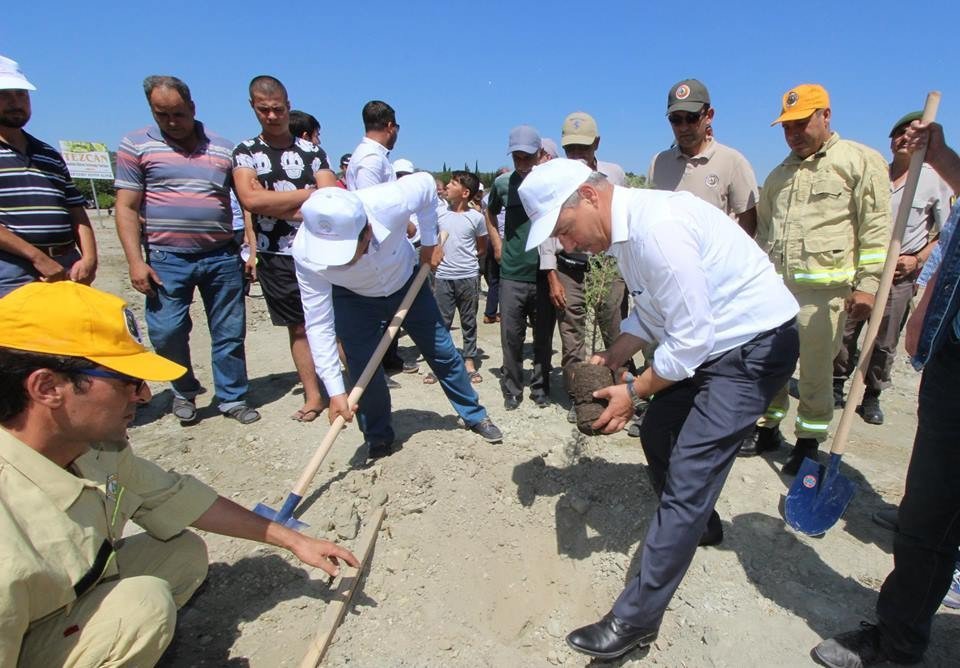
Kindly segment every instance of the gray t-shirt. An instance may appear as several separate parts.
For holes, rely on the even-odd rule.
[[[922,166],[915,194],[909,214],[902,241],[901,254],[914,254],[924,247],[932,236],[939,233],[950,211],[950,199],[952,194],[949,187],[928,164],[924,163]],[[891,202],[892,220],[896,219],[902,198],[905,178],[897,186],[891,185]]]
[[[487,232],[483,215],[473,209],[463,212],[456,212],[448,210],[441,213],[438,219],[439,230],[449,235],[443,247],[444,256],[436,272],[436,279],[452,280],[478,277],[479,273],[479,265],[477,253],[477,237],[486,236]]]

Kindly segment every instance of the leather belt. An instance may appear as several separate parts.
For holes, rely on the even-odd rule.
[[[35,247],[39,249],[50,257],[57,257],[69,254],[76,249],[76,245],[73,241],[68,243],[52,245],[36,245]]]

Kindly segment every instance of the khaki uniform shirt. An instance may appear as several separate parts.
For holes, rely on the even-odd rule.
[[[766,178],[758,204],[756,242],[765,250],[788,286],[792,288],[833,288],[844,286],[876,294],[892,229],[890,210],[890,186],[887,163],[875,150],[841,138],[834,132],[820,150],[803,160],[793,152]]]
[[[126,443],[100,445],[75,460],[67,471],[0,428],[0,666],[16,666],[23,637],[33,623],[68,606],[103,579],[119,576],[112,545],[121,538],[126,519],[132,519],[152,536],[162,540],[171,538],[200,517],[218,497],[215,491],[191,477],[167,471],[134,455]]]
[[[648,181],[653,189],[690,192],[732,216],[736,216],[756,206],[758,195],[757,181],[751,166],[742,153],[711,139],[702,152],[689,158],[677,146],[658,153],[651,162],[648,174]]]

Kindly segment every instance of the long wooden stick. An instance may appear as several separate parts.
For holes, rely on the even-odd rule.
[[[845,448],[856,407],[862,402],[865,386],[865,377],[893,281],[895,269],[901,250],[903,236],[918,183],[920,172],[925,156],[925,148],[912,154],[910,163],[879,286],[876,295],[856,370],[832,444],[831,454],[841,455]],[[941,93],[934,91],[927,95],[922,117],[922,122],[926,124],[935,121]],[[897,322],[889,326],[898,326]]]
[[[368,565],[374,543],[385,514],[385,507],[379,507],[358,543],[360,567],[355,569],[349,566],[341,565],[341,575],[334,596],[324,613],[317,631],[308,648],[307,652],[300,664],[300,668],[316,668],[332,641],[333,637],[349,606],[362,573]]]

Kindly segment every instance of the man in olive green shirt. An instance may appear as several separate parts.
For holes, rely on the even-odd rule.
[[[891,233],[890,196],[886,162],[879,153],[858,143],[842,139],[830,129],[831,109],[827,91],[818,84],[803,84],[783,95],[782,113],[772,124],[782,124],[784,137],[792,152],[765,180],[758,205],[757,243],[764,249],[800,305],[799,403],[795,427],[797,442],[782,472],[794,476],[805,457],[817,458],[818,444],[826,439],[833,415],[832,362],[840,346],[846,316],[860,321],[870,316]],[[783,388],[759,422],[757,433],[745,441],[740,453],[747,455],[777,448],[781,440],[779,425],[788,408],[787,390]]]
[[[501,345],[503,358],[501,385],[506,410],[516,410],[523,398],[522,352],[528,321],[534,321],[534,362],[530,385],[530,397],[538,407],[549,406],[549,376],[551,369],[553,318],[537,318],[546,314],[545,308],[552,314],[546,272],[539,272],[539,256],[537,250],[525,250],[531,223],[517,193],[520,183],[543,158],[541,139],[534,127],[520,125],[511,130],[508,149],[516,169],[495,179],[488,201],[486,223],[496,260],[500,262]],[[497,214],[505,210],[504,236],[502,240],[497,232]]]
[[[187,370],[143,348],[133,315],[120,298],[72,282],[36,283],[23,286],[0,300],[0,457],[0,666],[119,665],[154,666],[173,636],[177,612],[207,576],[207,552],[203,540],[185,527],[268,543],[290,550],[303,561],[335,575],[339,558],[356,566],[355,556],[330,542],[310,538],[244,509],[192,477],[165,470],[133,454],[127,442],[127,428],[138,405],[152,397],[145,380],[170,381]],[[147,532],[123,538],[128,518]]]

